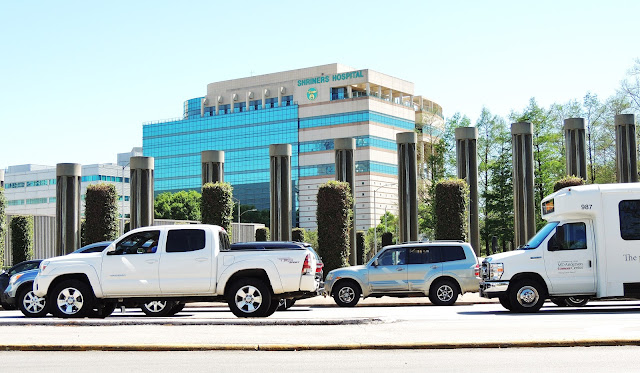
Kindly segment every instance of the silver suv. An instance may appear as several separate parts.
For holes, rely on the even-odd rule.
[[[455,303],[459,295],[468,292],[475,292],[479,291],[478,262],[472,247],[467,243],[451,241],[432,242],[410,243],[385,247],[365,265],[341,268],[329,272],[325,281],[325,293],[333,297],[338,306],[349,307],[355,306],[360,298],[388,296],[400,297],[419,296],[428,296],[434,305],[451,305]]]

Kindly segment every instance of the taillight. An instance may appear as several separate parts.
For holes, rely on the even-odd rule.
[[[475,277],[480,277],[480,267],[477,263],[475,266]]]
[[[307,254],[302,267],[302,273],[303,275],[312,273],[311,272],[311,267],[310,262],[311,254]]]
[[[318,262],[316,266],[316,273],[322,272],[324,264],[320,262]]]

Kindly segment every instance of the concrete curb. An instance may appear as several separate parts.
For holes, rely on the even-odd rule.
[[[585,339],[582,340],[530,341],[493,342],[454,342],[450,343],[438,342],[394,343],[370,344],[362,343],[340,344],[298,345],[290,344],[221,344],[169,345],[165,344],[151,345],[104,345],[100,344],[84,345],[63,345],[43,344],[35,345],[13,344],[0,344],[0,351],[223,351],[301,351],[324,350],[384,350],[407,349],[469,349],[492,348],[535,348],[568,347],[617,346],[640,346],[640,339],[620,339],[598,340]]]

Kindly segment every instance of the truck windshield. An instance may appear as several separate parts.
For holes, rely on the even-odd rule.
[[[533,249],[537,248],[548,235],[560,222],[549,222],[549,223],[542,228],[542,229],[537,232],[535,236],[531,238],[527,244],[518,248],[520,250],[524,250]]]

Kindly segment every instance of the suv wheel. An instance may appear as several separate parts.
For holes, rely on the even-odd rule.
[[[53,315],[60,318],[84,317],[89,315],[93,310],[94,296],[91,288],[84,282],[77,280],[66,280],[57,285],[53,290],[48,300],[50,304]]]
[[[41,298],[37,296],[33,293],[33,290],[28,287],[20,292],[16,300],[19,308],[25,317],[44,317],[48,312],[47,304],[45,298]]]
[[[436,282],[431,288],[429,292],[429,298],[431,302],[435,305],[442,306],[449,306],[454,304],[457,300],[459,293],[456,284],[451,280],[447,279],[443,279]]]
[[[359,302],[361,291],[359,287],[355,282],[351,281],[344,281],[339,283],[333,293],[334,300],[338,306],[345,307],[353,307]]]
[[[227,302],[230,309],[237,317],[266,317],[273,313],[277,307],[277,301],[275,307],[271,308],[272,298],[270,290],[263,281],[257,278],[243,278],[236,281],[231,285],[227,294]]]
[[[176,303],[171,301],[163,300],[155,300],[145,303],[141,304],[140,308],[147,316],[156,317],[164,317],[172,315],[171,311]]]

